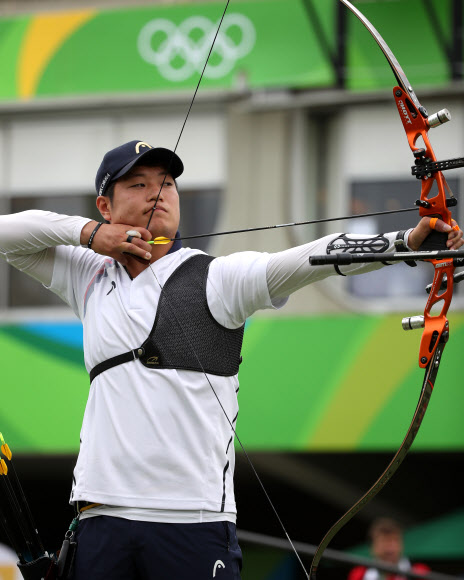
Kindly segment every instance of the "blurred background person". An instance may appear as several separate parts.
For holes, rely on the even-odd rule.
[[[373,521],[368,531],[368,537],[370,544],[370,549],[372,557],[380,562],[396,566],[405,572],[411,571],[417,573],[422,573],[426,576],[430,569],[426,564],[416,563],[412,564],[408,558],[403,554],[403,533],[402,528],[398,522],[390,518],[384,517]],[[368,568],[364,566],[357,566],[350,571],[347,580],[403,580],[403,576],[392,574],[380,571],[374,568]]]

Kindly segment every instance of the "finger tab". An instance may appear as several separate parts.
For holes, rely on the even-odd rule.
[[[129,236],[140,238],[142,237],[140,233],[141,232],[139,232],[135,230],[129,230],[125,233]]]

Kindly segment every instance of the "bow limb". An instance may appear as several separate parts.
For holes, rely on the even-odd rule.
[[[419,400],[417,404],[414,416],[406,435],[400,447],[385,470],[369,490],[336,522],[326,534],[318,547],[313,559],[310,570],[310,579],[315,580],[319,563],[324,551],[335,536],[362,508],[374,498],[381,489],[385,486],[402,463],[413,443],[418,432],[428,405],[432,393],[442,354],[447,338],[443,337],[438,344],[433,357],[427,368],[424,379]]]

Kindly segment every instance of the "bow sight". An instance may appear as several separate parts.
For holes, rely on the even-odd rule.
[[[411,173],[418,179],[428,179],[432,177],[434,173],[441,171],[463,167],[464,167],[464,158],[462,157],[439,161],[433,161],[429,158],[425,156],[425,149],[418,149],[414,154],[415,160],[415,166],[411,166]],[[447,206],[449,207],[457,205],[457,201],[454,197],[447,200]],[[417,205],[421,205],[421,203],[416,203]]]
[[[434,173],[455,168],[464,167],[464,158],[462,157],[439,161],[426,157],[426,149],[420,148],[413,152],[415,159],[415,165],[411,167],[411,173],[418,179],[426,180],[432,177]],[[432,115],[428,115],[426,109],[421,106],[418,110],[424,118],[429,129],[436,128],[450,121],[452,117],[447,108],[443,109]],[[406,107],[408,101],[406,98],[406,106],[402,98],[404,93],[399,88],[395,93],[399,110],[403,117],[403,122],[412,124],[409,115],[415,116],[415,112],[414,107]],[[457,201],[451,194],[451,198],[447,199],[446,204],[448,208],[457,205]],[[427,208],[427,202],[418,199],[416,205]]]
[[[413,152],[415,159],[415,165],[411,167],[411,173],[418,179],[426,180],[433,177],[435,173],[446,170],[464,167],[464,158],[462,157],[439,161],[426,157],[426,149],[420,148]],[[443,109],[434,114],[427,116],[427,112],[424,107],[420,107],[419,111],[424,117],[429,128],[436,128],[450,121],[452,117],[448,109]],[[407,120],[408,114],[404,105],[401,100],[402,94],[401,89],[398,89],[396,96],[400,99],[397,102],[401,112],[404,108],[403,115]],[[445,201],[448,208],[457,205],[457,201],[451,194],[450,198]],[[427,208],[427,202],[418,199],[416,205]],[[414,108],[410,113],[414,115]]]

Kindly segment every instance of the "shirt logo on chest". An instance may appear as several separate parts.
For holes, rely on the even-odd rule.
[[[108,293],[106,294],[109,295],[116,287],[116,283],[113,281],[111,282],[112,286]]]
[[[84,318],[86,315],[87,307],[89,300],[94,292],[97,284],[98,284],[108,277],[108,269],[113,267],[118,268],[118,264],[112,259],[105,259],[103,264],[98,270],[91,280],[85,292],[84,297]],[[116,286],[115,282],[112,282],[112,287],[109,293],[113,290]]]

